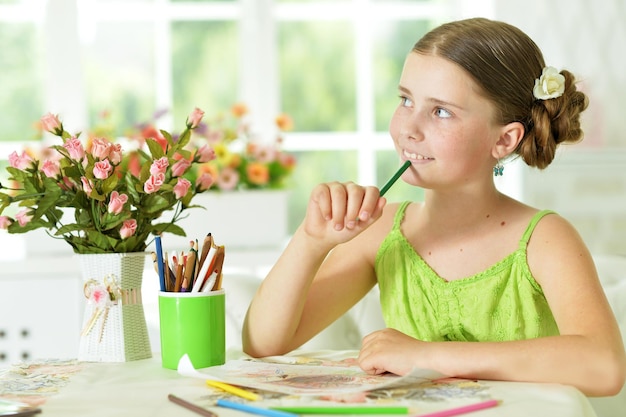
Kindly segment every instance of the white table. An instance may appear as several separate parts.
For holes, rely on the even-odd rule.
[[[175,370],[162,369],[158,354],[151,359],[122,363],[91,363],[81,364],[82,369],[71,377],[71,382],[51,397],[42,405],[44,417],[70,417],[74,416],[107,417],[114,416],[151,417],[194,416],[198,415],[171,402],[167,399],[169,392],[187,399],[199,398],[206,394],[208,389],[201,379],[180,376]],[[491,398],[502,400],[500,405],[494,408],[473,412],[471,417],[503,416],[512,417],[543,417],[592,417],[596,416],[587,398],[579,391],[573,387],[555,384],[544,384],[486,381],[478,381],[479,384],[486,385]],[[244,417],[248,414],[216,407],[213,411],[221,417]],[[332,358],[335,352],[320,352],[327,358]],[[419,413],[429,411],[427,404],[425,408],[420,408]],[[229,358],[237,357],[229,351]],[[411,417],[420,414],[411,412]],[[307,356],[314,354],[306,352]]]

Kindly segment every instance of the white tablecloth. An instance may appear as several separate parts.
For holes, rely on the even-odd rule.
[[[169,392],[186,399],[200,398],[208,393],[209,388],[199,379],[180,376],[176,371],[162,368],[158,354],[151,359],[122,363],[91,363],[83,364],[83,369],[72,376],[70,383],[48,399],[42,407],[44,417],[70,417],[74,416],[107,417],[113,416],[152,417],[192,416],[198,415],[171,402],[167,398]],[[513,417],[592,417],[596,416],[587,398],[579,391],[573,387],[555,384],[543,384],[485,381],[477,381],[488,388],[489,397],[503,401],[498,407],[471,413],[472,417],[502,416]],[[212,409],[221,417],[244,417],[246,413],[220,408]],[[346,352],[306,352],[306,356],[322,356],[326,358],[345,357]],[[410,415],[429,411],[427,406]],[[234,358],[235,354],[229,353],[229,358]]]

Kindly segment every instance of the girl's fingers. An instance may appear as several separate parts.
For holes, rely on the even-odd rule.
[[[385,200],[380,198],[379,191],[375,186],[364,187],[351,182],[344,183],[334,182],[317,185],[311,195],[311,209],[315,208],[321,218],[319,221],[327,222],[332,229],[339,231],[346,229],[351,230],[357,227],[360,222],[368,222],[372,220],[376,220],[382,213],[382,209],[385,204]]]
[[[345,227],[349,229],[353,229],[356,225],[359,218],[359,214],[363,209],[363,203],[366,193],[366,189],[353,183],[346,183],[347,199],[347,204],[345,220]]]
[[[345,219],[347,212],[348,192],[345,185],[340,183],[329,183],[332,212],[332,222],[335,230],[343,230]]]

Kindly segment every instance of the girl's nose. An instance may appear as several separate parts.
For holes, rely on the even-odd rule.
[[[420,127],[422,125],[420,117],[418,113],[413,113],[410,115],[403,119],[400,126],[400,135],[410,140],[422,140],[423,136]]]

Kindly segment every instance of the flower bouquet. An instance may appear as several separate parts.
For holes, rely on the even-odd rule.
[[[191,207],[191,201],[196,194],[206,191],[211,181],[206,176],[194,174],[194,166],[208,162],[216,156],[209,144],[199,147],[190,147],[191,132],[201,123],[204,112],[197,108],[188,116],[184,130],[177,138],[163,130],[139,143],[125,152],[120,143],[103,137],[90,138],[83,144],[79,138],[80,134],[68,134],[58,116],[49,113],[41,119],[43,129],[62,139],[61,144],[49,146],[36,155],[32,152],[11,153],[9,157],[9,186],[0,183],[0,227],[12,233],[23,233],[40,228],[51,230],[50,235],[66,241],[77,254],[144,252],[150,234],[159,235],[166,232],[185,237],[185,231],[175,224],[185,210]],[[159,223],[155,222],[168,210],[174,211],[171,220]],[[18,206],[13,217],[3,214],[7,208]],[[73,218],[67,221],[66,211],[73,212]]]
[[[196,165],[193,170],[198,178],[207,174],[214,180],[209,189],[213,191],[280,189],[286,187],[286,181],[294,171],[296,161],[294,156],[282,150],[283,137],[282,132],[292,129],[293,122],[290,117],[284,113],[277,116],[275,120],[276,134],[272,141],[261,140],[251,129],[247,119],[249,109],[243,104],[239,103],[232,106],[228,115],[221,115],[200,125],[194,132],[194,135],[201,137],[214,149],[215,158],[205,163]]]

